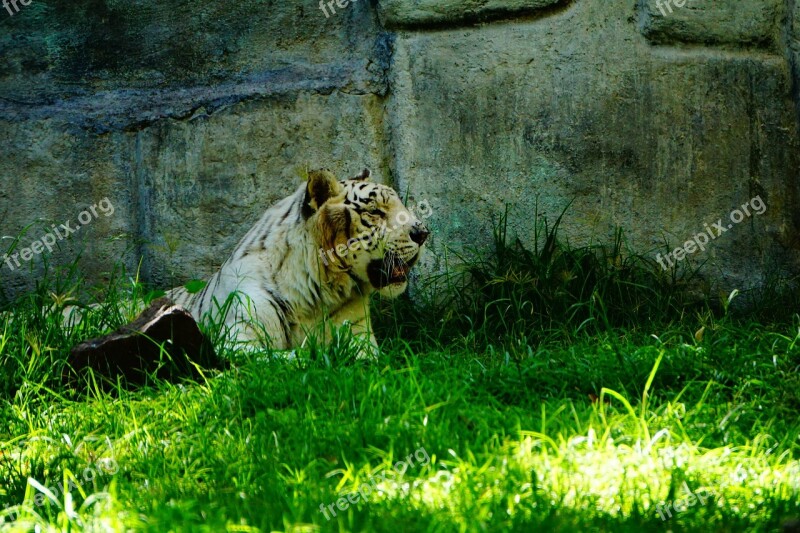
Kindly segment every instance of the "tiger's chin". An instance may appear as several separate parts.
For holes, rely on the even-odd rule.
[[[398,283],[391,284],[377,290],[377,292],[381,297],[385,298],[392,299],[396,298],[405,292],[407,288],[408,282],[400,282]]]

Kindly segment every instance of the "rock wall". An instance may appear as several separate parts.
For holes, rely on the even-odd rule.
[[[326,18],[316,5],[293,1],[246,0],[238,3],[198,1],[35,0],[12,17],[0,11],[0,187],[0,252],[5,251],[18,233],[31,224],[15,251],[45,236],[54,222],[75,221],[82,211],[106,196],[116,208],[112,217],[100,216],[63,241],[52,262],[66,264],[82,252],[81,265],[91,279],[104,279],[114,263],[121,261],[134,272],[142,256],[142,276],[166,286],[211,273],[266,207],[300,185],[301,168],[327,166],[343,176],[369,165],[379,177],[387,175],[389,154],[383,126],[391,36],[382,30],[375,11],[363,2]],[[42,255],[12,270],[0,262],[0,284],[8,294],[28,288],[41,271]]]
[[[211,1],[32,0],[12,15],[0,10],[0,236],[0,255],[27,226],[16,252],[106,199],[115,207],[112,216],[98,215],[68,239],[59,240],[51,262],[67,262],[82,252],[81,264],[91,278],[102,280],[115,261],[135,270],[142,256],[142,276],[164,286],[209,274],[268,205],[299,185],[300,168],[326,166],[345,176],[369,165],[378,177],[433,207],[431,248],[421,273],[442,268],[445,248],[489,242],[492,216],[508,206],[512,230],[525,240],[533,234],[535,210],[552,220],[572,201],[563,229],[573,244],[609,240],[616,226],[623,228],[633,249],[653,254],[676,248],[722,218],[725,231],[689,259],[725,289],[755,285],[775,268],[796,269],[800,253],[800,205],[798,131],[800,111],[800,3],[795,0],[456,0],[300,1],[243,0],[225,4]],[[26,289],[41,271],[43,254],[14,269],[0,263],[0,285],[8,294]],[[733,225],[728,214],[758,196],[767,208]]]
[[[757,284],[780,263],[788,269],[798,254],[798,136],[795,86],[785,47],[786,4],[777,0],[750,4],[736,1],[686,2],[684,8],[664,6],[667,0],[638,3],[625,0],[577,1],[528,20],[438,30],[400,32],[395,42],[390,105],[397,181],[417,195],[436,198],[441,206],[434,216],[436,250],[446,242],[485,242],[490,239],[489,216],[511,205],[510,222],[517,234],[531,241],[537,211],[552,220],[572,201],[564,225],[571,242],[610,241],[615,227],[623,227],[633,249],[653,255],[676,249],[697,234],[721,219],[724,233],[710,240],[706,251],[692,253],[691,261],[727,289]],[[768,205],[765,213],[732,225],[728,214],[757,195]],[[441,268],[442,253],[428,257],[430,268]]]

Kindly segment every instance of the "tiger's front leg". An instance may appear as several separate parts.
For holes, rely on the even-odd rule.
[[[224,321],[225,327],[229,329],[229,337],[235,340],[237,344],[250,350],[260,347],[278,350],[287,350],[293,347],[291,336],[285,316],[277,304],[266,298],[261,299],[257,305],[251,298],[241,297],[236,299],[228,310]]]
[[[338,326],[349,325],[352,335],[359,344],[357,358],[361,359],[376,360],[380,352],[378,346],[378,344],[371,326],[369,303],[369,299],[354,299],[331,316],[329,320],[334,324]]]

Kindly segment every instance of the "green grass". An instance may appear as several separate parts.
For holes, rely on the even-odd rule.
[[[556,227],[545,226],[530,249],[508,239],[501,219],[494,253],[472,257],[465,268],[441,275],[415,301],[375,302],[383,354],[372,364],[355,360],[345,331],[327,350],[312,345],[291,362],[231,352],[219,330],[209,326],[218,350],[237,363],[226,372],[208,371],[204,380],[175,383],[156,381],[138,390],[67,390],[59,380],[70,346],[127,320],[119,306],[157,295],[121,274],[97,296],[109,302],[71,333],[58,326],[57,313],[70,294],[86,294],[71,271],[44,281],[0,319],[0,480],[0,531],[517,531],[777,531],[800,512],[800,318],[787,312],[781,320],[763,320],[767,313],[736,314],[726,298],[699,298],[692,273],[659,272],[646,257],[625,253],[622,235],[611,245],[571,249],[558,243]],[[368,500],[337,510],[336,500],[369,486]],[[411,456],[413,463],[400,477],[393,466]],[[693,502],[679,512],[663,504],[676,501]],[[338,516],[326,518],[319,509],[332,503]]]

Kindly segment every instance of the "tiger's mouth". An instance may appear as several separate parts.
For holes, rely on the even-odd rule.
[[[382,260],[375,260],[369,263],[367,270],[368,277],[370,282],[375,288],[380,289],[389,285],[403,283],[408,281],[408,275],[411,269],[418,259],[418,254],[416,254],[407,261],[390,252],[385,254]]]

